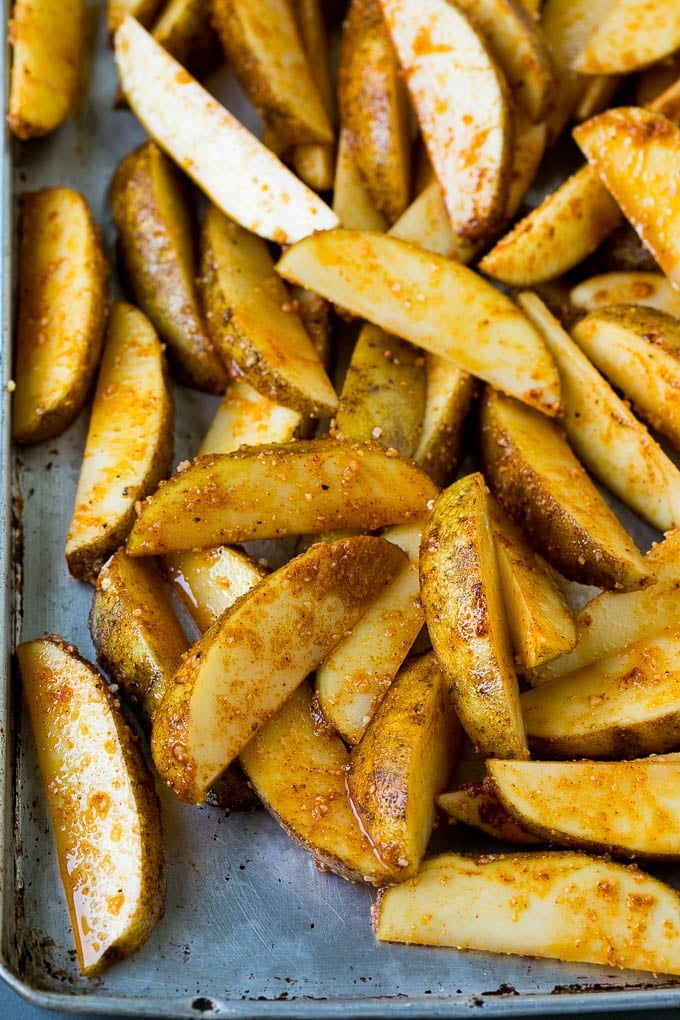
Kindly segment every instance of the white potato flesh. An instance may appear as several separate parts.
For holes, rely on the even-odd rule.
[[[569,303],[580,312],[591,312],[608,305],[621,304],[638,304],[658,309],[680,319],[680,294],[661,273],[636,271],[619,271],[596,275],[585,280],[573,287],[569,293]]]
[[[536,174],[545,151],[547,140],[547,128],[545,122],[533,123],[517,109],[514,113],[515,126],[513,156],[506,204],[505,217],[508,221],[514,218]]]
[[[518,846],[534,845],[541,840],[521,827],[512,816],[502,807],[492,783],[488,778],[438,795],[436,799],[437,805],[444,813],[450,823],[460,822],[484,832],[503,842]]]
[[[221,210],[252,232],[282,244],[293,242],[317,230],[325,230],[339,225],[337,217],[314,192],[309,189],[171,57],[134,18],[127,16],[117,32],[115,39],[115,56],[122,87],[130,106],[151,136]]]
[[[673,53],[680,45],[680,8],[676,0],[617,0],[610,11],[597,26],[573,61],[574,70],[588,74],[626,74],[647,66]]]
[[[266,576],[267,570],[256,561],[240,550],[229,546],[220,546],[215,548],[195,550],[186,550],[166,554],[162,559],[162,568],[200,630],[207,630],[217,617],[233,605],[238,598],[249,591]]]
[[[417,566],[419,562],[420,546],[422,535],[422,524],[418,522],[407,524],[395,525],[385,529],[380,536],[392,542],[407,554],[412,564]]]
[[[382,893],[374,910],[374,928],[380,941],[393,941],[526,955],[664,973],[680,973],[680,898],[675,890],[630,865],[618,864],[574,852],[516,853],[476,857],[448,854],[426,860],[418,876]]]
[[[333,190],[333,210],[344,227],[351,229],[385,231],[388,226],[387,218],[377,210],[372,201],[353,156],[346,129],[341,129],[339,138]]]
[[[512,127],[504,81],[479,34],[461,10],[443,0],[379,0],[399,60],[434,170],[441,185],[449,215],[463,236],[475,237],[488,233],[504,210],[507,191],[507,173],[510,160]]]
[[[283,277],[303,285],[386,330],[452,362],[545,413],[555,416],[559,411],[559,382],[555,365],[537,331],[509,298],[467,267],[389,236],[371,232],[339,230],[319,233],[288,249],[276,266]]]
[[[236,379],[231,382],[221,402],[210,426],[197,452],[197,456],[215,453],[230,453],[244,446],[253,446],[271,442],[282,443],[293,440],[304,422],[301,413],[277,403],[264,396],[244,381]]]

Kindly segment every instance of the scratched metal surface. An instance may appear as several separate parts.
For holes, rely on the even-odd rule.
[[[477,1011],[490,1015],[670,1007],[680,1004],[680,983],[599,968],[432,949],[377,945],[370,929],[371,891],[320,872],[265,812],[228,816],[208,808],[188,808],[163,794],[169,888],[166,915],[142,951],[94,981],[79,976],[39,776],[10,656],[14,642],[54,630],[75,643],[88,658],[94,655],[86,624],[91,589],[67,576],[62,549],[75,491],[86,425],[85,416],[57,440],[21,452],[13,463],[8,436],[8,393],[12,283],[10,251],[15,233],[16,197],[24,191],[59,183],[73,186],[86,194],[113,256],[106,192],[113,166],[143,135],[131,114],[111,111],[116,85],[112,60],[104,39],[101,11],[94,7],[92,16],[100,15],[88,97],[75,118],[54,135],[22,147],[4,139],[2,229],[1,465],[3,492],[0,609],[4,634],[0,750],[4,762],[0,807],[2,843],[1,903],[2,931],[1,972],[5,980],[36,1005],[91,1014],[178,1017],[213,1015],[233,1017],[453,1017]],[[176,462],[192,454],[214,411],[213,399],[179,390]],[[249,116],[238,88],[227,79],[220,82],[220,95],[238,114]],[[12,529],[12,500],[23,503],[20,532]],[[444,831],[439,839],[452,846],[452,836]]]

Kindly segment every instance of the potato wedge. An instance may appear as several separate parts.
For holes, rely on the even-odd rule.
[[[214,455],[198,458],[190,467],[171,478],[142,508],[127,545],[131,555],[151,555],[186,548],[204,547],[263,538],[279,538],[289,534],[322,533],[340,528],[374,529],[388,524],[424,518],[439,490],[423,471],[374,444],[355,444],[324,438],[293,443],[247,448],[228,455]],[[187,513],[192,521],[192,528],[185,527]]]
[[[127,155],[118,166],[112,180],[109,197],[112,216],[118,232],[118,248],[124,275],[136,302],[152,323],[166,343],[171,367],[181,381],[212,393],[223,394],[228,384],[228,373],[209,336],[196,285],[197,261],[195,247],[195,224],[185,180],[174,165],[153,142],[147,141]]]
[[[621,107],[601,114],[574,128],[574,138],[599,176],[639,235],[644,244],[652,253],[674,287],[680,288],[680,215],[676,200],[676,169],[680,154],[680,129],[664,115],[637,107]]]
[[[580,347],[616,387],[624,392],[632,402],[640,416],[646,419],[656,430],[670,439],[676,449],[680,449],[680,322],[674,317],[652,308],[614,305],[589,315],[575,326],[573,334]]]
[[[500,801],[522,826],[549,841],[591,850],[638,858],[677,859],[680,854],[680,763],[672,754],[668,760],[660,755],[631,762],[576,761],[555,763],[538,761],[522,762],[488,760],[488,771]]]
[[[439,794],[436,799],[437,806],[447,817],[450,824],[460,822],[484,832],[503,842],[518,846],[531,846],[541,842],[537,837],[522,827],[502,805],[489,778],[481,780],[455,790]]]
[[[169,470],[173,439],[173,400],[169,390],[162,347],[154,330],[143,314],[131,306],[118,301],[112,307],[104,353],[99,374],[73,513],[66,540],[66,558],[69,570],[77,578],[94,582],[103,563],[124,541],[134,521],[136,503],[148,493]]]
[[[300,413],[275,402],[264,396],[241,379],[234,379],[230,384],[221,402],[210,426],[197,452],[197,456],[215,453],[230,453],[244,446],[254,446],[269,442],[284,443],[293,440],[305,431],[305,420]]]
[[[212,5],[208,0],[167,0],[158,16],[152,23],[151,31],[154,39],[188,70],[203,79],[219,64],[222,54],[219,39],[211,21]]]
[[[625,77],[616,75],[606,76],[597,75],[591,78],[587,83],[579,103],[576,108],[574,118],[577,122],[588,119],[613,105],[615,96],[621,88]]]
[[[304,53],[309,64],[309,68],[332,126],[336,118],[335,86],[331,63],[330,42],[326,28],[324,11],[321,0],[292,0],[291,8]],[[295,146],[292,153],[292,162],[298,176],[317,192],[330,190],[333,186],[335,166],[335,146],[328,143],[302,143]]]
[[[576,643],[576,630],[573,616],[545,561],[527,544],[520,531],[493,498],[489,503],[491,525],[508,625],[516,661],[521,668],[533,667],[571,651]]]
[[[675,620],[669,627],[606,657],[521,694],[522,709],[530,745],[537,756],[564,758],[627,759],[675,750],[680,743],[680,634]]]
[[[430,353],[426,353],[426,375],[427,381],[424,414],[418,444],[413,454],[413,460],[441,487],[448,485],[452,480],[459,462],[465,424],[476,393],[476,382],[473,376],[444,359]]]
[[[354,158],[347,129],[343,127],[340,131],[333,188],[333,210],[342,225],[349,229],[383,231],[387,230],[388,222],[384,215],[376,208],[372,201],[364,180]]]
[[[571,447],[591,474],[647,522],[663,532],[680,525],[680,472],[643,425],[633,414],[578,346],[565,331],[536,294],[525,292],[517,296],[517,303],[541,332],[559,370],[564,410],[564,427]],[[680,368],[678,359],[676,373]]]
[[[338,100],[342,125],[351,154],[361,174],[373,206],[391,222],[399,217],[408,204],[411,190],[411,131],[409,103],[404,81],[400,74],[396,55],[384,22],[378,0],[351,0],[343,28],[338,75]]]
[[[621,271],[604,273],[586,279],[571,289],[569,293],[569,301],[578,312],[585,313],[595,311],[610,305],[623,304],[643,305],[654,308],[680,319],[680,295],[660,272]]]
[[[127,15],[133,16],[143,27],[150,27],[166,0],[107,0],[107,24],[109,34],[112,40],[115,34]]]
[[[265,577],[267,573],[266,568],[241,550],[226,545],[214,548],[167,553],[161,560],[161,567],[191,615],[200,631],[205,631],[224,612]]]
[[[505,81],[481,36],[461,9],[442,0],[380,0],[383,15],[401,66],[431,162],[442,189],[446,208],[459,236],[484,239],[493,231],[505,209],[512,148],[512,124]]]
[[[212,205],[206,210],[201,233],[201,274],[199,282],[208,330],[214,345],[226,363],[233,361],[249,383],[266,397],[311,417],[327,417],[337,409],[337,396],[281,278],[276,273],[264,240],[248,232]]]
[[[445,672],[454,706],[468,736],[483,754],[504,757],[527,757],[528,753],[519,703],[519,692],[507,627],[496,557],[489,519],[487,489],[480,473],[464,477],[442,492],[435,503],[430,519],[424,524],[420,560],[421,589],[426,621],[433,647]]]
[[[467,267],[388,236],[371,232],[341,230],[319,233],[288,249],[276,267],[284,278],[306,286],[385,330],[443,357],[551,415],[559,412],[559,383],[555,366],[537,333],[511,301]],[[476,336],[474,348],[469,342],[469,336]]]
[[[675,890],[631,865],[625,865],[575,852],[516,853],[468,857],[449,853],[427,860],[418,876],[380,894],[372,916],[378,940],[414,943],[542,957],[665,973],[680,972],[680,898]]]
[[[482,401],[481,418],[481,451],[485,474],[492,492],[550,564],[571,580],[623,591],[640,588],[654,581],[638,549],[587,475],[569,447],[562,431],[546,417],[498,392],[487,388]]]
[[[547,128],[545,122],[533,123],[516,109],[513,114],[514,124],[514,144],[512,164],[508,187],[505,215],[507,221],[514,219],[539,168],[547,143]]]
[[[205,633],[184,660],[154,718],[151,745],[155,763],[162,778],[181,799],[193,803],[204,801],[207,788],[273,714],[288,700],[295,689],[331,650],[405,564],[405,555],[393,544],[365,535],[316,545],[277,570],[242,598]]]
[[[420,866],[436,820],[435,798],[446,786],[461,743],[462,731],[448,696],[446,679],[434,655],[430,653],[407,664],[394,680],[370,722],[360,742],[350,754],[346,781],[350,803],[362,830],[372,845],[377,856],[399,880],[413,876]]]
[[[358,824],[348,802],[345,785],[345,771],[348,761],[348,753],[341,739],[326,728],[318,728],[314,719],[312,696],[308,685],[304,682],[295,691],[290,699],[243,748],[239,759],[263,803],[289,834],[311,853],[318,866],[351,881],[363,881],[377,886],[394,881],[394,876],[378,859]]]
[[[107,292],[108,270],[100,236],[84,197],[67,188],[52,188],[23,196],[19,273],[19,295],[12,431],[14,442],[31,443],[54,437],[68,427],[80,413],[89,394],[101,351],[108,308]]]
[[[407,207],[388,231],[391,236],[418,246],[423,249],[450,258],[456,258],[460,263],[469,263],[480,248],[477,240],[459,236],[453,230],[438,181],[432,180]]]
[[[304,185],[250,132],[196,82],[133,18],[127,17],[116,33],[116,60],[122,87],[130,106],[151,136],[222,211],[253,232],[282,244],[291,243],[312,232],[337,227],[338,219],[318,196]]]
[[[392,581],[368,609],[349,634],[345,636],[319,666],[316,677],[316,693],[323,716],[350,747],[357,744],[411,649],[424,623],[424,613],[420,597],[418,565],[410,562]]]
[[[34,3],[29,0],[15,0],[7,34],[13,51],[7,121],[13,134],[23,139],[44,135],[61,125],[71,111],[83,73],[85,33],[85,0],[44,0],[40,3]]]
[[[587,74],[627,74],[649,65],[672,53],[680,47],[680,11],[675,0],[618,0],[604,16],[573,60],[573,66],[576,71]]]
[[[59,868],[69,911],[79,966],[84,975],[95,975],[113,961],[131,955],[146,941],[164,912],[165,882],[160,812],[152,778],[135,737],[101,675],[79,656],[75,648],[54,634],[18,645],[17,655],[55,838]]]

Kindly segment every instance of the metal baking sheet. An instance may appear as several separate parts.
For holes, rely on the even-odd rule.
[[[113,236],[105,196],[114,165],[143,135],[131,114],[110,109],[117,87],[111,54],[106,45],[101,6],[89,8],[93,45],[87,93],[74,117],[54,135],[24,145],[4,140],[2,171],[2,347],[0,351],[3,529],[0,558],[3,641],[0,752],[4,766],[0,791],[2,944],[0,970],[5,980],[32,1002],[43,1007],[103,1014],[185,1018],[203,1016],[294,1018],[351,1017],[455,1017],[477,1012],[490,1015],[657,1008],[680,1004],[680,981],[606,969],[477,953],[376,944],[369,924],[373,892],[316,870],[309,856],[288,838],[265,812],[226,815],[208,807],[189,808],[162,793],[169,890],[165,916],[143,949],[96,979],[84,979],[78,972],[40,779],[10,655],[15,642],[54,630],[75,643],[86,657],[95,658],[86,625],[92,589],[69,578],[62,555],[85,436],[86,415],[56,440],[12,454],[9,441],[9,395],[13,278],[17,201],[22,192],[53,184],[71,185],[85,194],[104,233],[113,265]],[[215,400],[180,389],[175,463],[192,454],[214,412]],[[234,81],[220,80],[220,96],[236,113],[252,118]],[[455,846],[453,830],[439,833],[441,845]],[[672,868],[657,871],[677,885],[680,877]]]

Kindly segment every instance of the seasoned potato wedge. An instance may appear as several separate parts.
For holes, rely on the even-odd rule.
[[[67,117],[74,103],[83,70],[85,34],[85,0],[46,0],[36,3],[25,0],[15,0],[8,33],[13,52],[7,122],[14,135],[24,139],[44,135],[58,127]]]
[[[498,392],[487,388],[482,401],[481,420],[482,459],[487,480],[497,499],[518,523],[544,557],[569,579],[624,591],[643,587],[653,581],[638,549],[591,481],[569,447],[562,431],[546,417]]]
[[[589,37],[573,62],[574,69],[585,74],[626,74],[647,66],[671,54],[680,47],[680,11],[675,0],[620,0],[613,4]]]
[[[426,357],[426,376],[427,380],[424,412],[418,444],[412,458],[442,487],[446,486],[453,478],[460,457],[464,426],[476,392],[476,381],[472,375],[443,358],[427,352]]]
[[[55,436],[73,422],[82,409],[88,396],[101,351],[108,308],[107,290],[108,272],[100,236],[84,197],[67,188],[52,188],[23,196],[19,274],[19,297],[12,432],[15,443],[32,443]]]
[[[211,21],[212,5],[208,0],[167,0],[158,16],[153,22],[151,30],[154,39],[187,69],[201,77],[206,77],[220,61],[221,51],[219,39]]]
[[[263,579],[267,572],[263,566],[242,551],[228,546],[199,550],[188,550],[166,554],[161,561],[162,568],[200,630],[207,630],[214,620]]]
[[[463,264],[470,262],[479,249],[479,241],[456,234],[453,230],[438,181],[432,180],[409,205],[388,231],[391,236],[411,243],[425,250],[450,258],[455,258]]]
[[[680,745],[680,634],[675,620],[670,626],[651,637],[644,638],[605,658],[525,692],[521,697],[522,709],[530,745],[536,754],[560,758],[576,758],[629,759],[673,750]]]
[[[556,368],[535,329],[509,299],[468,268],[452,260],[423,251],[396,238],[372,232],[339,230],[319,233],[288,249],[276,267],[283,277],[303,285],[386,330],[443,357],[551,415],[559,412],[559,383]],[[471,335],[477,339],[474,347],[468,342]]]
[[[153,142],[148,141],[126,156],[115,171],[110,190],[110,205],[113,219],[118,231],[118,248],[125,277],[135,301],[148,317],[167,345],[170,364],[180,380],[201,389],[218,394],[223,393],[228,383],[227,371],[208,334],[195,282],[197,267],[194,220],[184,179],[175,166]]]
[[[373,444],[356,444],[324,438],[293,443],[246,448],[229,455],[212,455],[196,459],[191,466],[170,479],[142,508],[127,545],[132,555],[149,555],[182,549],[308,533],[320,534],[340,528],[362,528],[370,531],[382,526],[425,517],[438,489],[421,469]],[[191,528],[185,527],[187,514],[193,523]]]
[[[537,761],[523,762],[488,760],[488,771],[500,801],[522,826],[550,841],[597,851],[632,857],[677,859],[680,854],[680,762],[675,755],[661,755],[630,762],[575,761],[558,763]]]
[[[147,940],[164,911],[165,882],[160,814],[153,782],[137,740],[101,675],[79,656],[75,648],[54,635],[20,644],[16,650],[55,838],[58,862],[72,926],[79,966],[85,975],[95,975],[113,961],[132,954]]]
[[[337,396],[314,347],[289,296],[284,283],[274,270],[273,263],[264,241],[240,226],[211,204],[206,211],[201,232],[201,268],[200,287],[210,336],[225,362],[233,361],[250,384],[265,396],[311,417],[327,417],[337,408]]]
[[[107,25],[111,39],[124,20],[126,16],[130,15],[146,28],[152,24],[165,0],[107,0]]]
[[[430,519],[424,524],[420,560],[421,588],[426,620],[433,647],[446,675],[454,705],[465,730],[472,741],[485,755],[526,758],[528,753],[519,703],[519,693],[507,625],[489,516],[486,486],[481,475],[476,473],[461,479],[442,492],[435,503]]]
[[[150,135],[222,211],[253,232],[283,244],[298,240],[310,232],[332,228],[339,223],[335,214],[236,119],[203,89],[133,18],[127,17],[116,33],[116,59],[122,88],[131,107]]]
[[[352,808],[376,855],[399,880],[412,876],[418,870],[436,820],[435,796],[446,787],[461,742],[462,730],[449,701],[446,679],[434,655],[430,653],[407,664],[393,682],[368,726],[360,742],[351,752],[347,772],[347,790]]]
[[[234,379],[229,385],[210,426],[197,452],[198,456],[214,453],[230,453],[244,446],[253,446],[268,442],[283,443],[288,442],[304,432],[305,420],[300,413],[275,402],[264,396],[241,379]]]
[[[613,105],[613,100],[625,80],[623,76],[614,75],[608,76],[597,75],[591,78],[586,84],[585,90],[576,108],[574,118],[577,122],[588,119]]]
[[[173,400],[169,390],[162,347],[154,330],[143,314],[131,306],[118,302],[113,305],[92,411],[73,513],[66,540],[66,559],[70,572],[79,579],[94,581],[103,563],[125,540],[134,520],[136,503],[152,490],[169,469],[173,440]]]
[[[505,209],[512,148],[512,122],[504,77],[497,67],[484,40],[461,9],[442,0],[379,0],[406,82],[431,162],[442,189],[446,207],[457,234],[473,238],[487,237],[497,224]]]
[[[394,876],[377,858],[369,841],[361,831],[348,802],[345,785],[345,773],[349,755],[341,739],[326,728],[320,728],[315,724],[311,691],[304,682],[295,691],[290,699],[243,748],[239,760],[262,801],[287,832],[311,853],[318,865],[351,881],[363,881],[377,886],[394,881]]]
[[[490,779],[485,778],[481,781],[475,782],[461,788],[440,794],[436,799],[437,804],[451,823],[460,822],[484,832],[503,842],[519,846],[528,846],[537,844],[540,840],[521,826],[515,819],[502,805]]]
[[[155,716],[152,733],[152,753],[160,775],[181,799],[194,803],[204,801],[207,788],[273,714],[288,700],[295,689],[331,650],[405,564],[405,555],[393,544],[365,535],[316,545],[267,577],[213,624],[185,658]]]
[[[376,208],[367,189],[364,179],[356,163],[347,129],[343,127],[340,131],[333,189],[333,210],[342,225],[349,229],[383,231],[387,230],[388,222],[384,215]]]
[[[574,129],[574,137],[591,164],[641,238],[646,247],[650,250],[673,286],[680,289],[680,213],[676,199],[676,170],[680,154],[680,128],[662,114],[636,107],[623,107],[602,113]]]
[[[600,274],[583,281],[569,291],[569,301],[578,312],[591,312],[610,305],[621,304],[633,304],[656,308],[680,319],[680,295],[661,273],[641,271],[620,271]]]
[[[574,852],[515,853],[477,857],[448,854],[429,859],[415,878],[382,892],[374,910],[374,926],[378,939],[552,958],[664,973],[680,972],[680,898],[675,890],[634,867]]]

